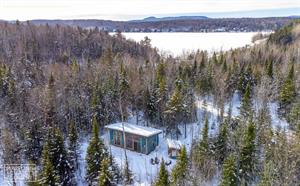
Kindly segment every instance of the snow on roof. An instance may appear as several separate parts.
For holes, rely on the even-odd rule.
[[[124,131],[127,133],[135,134],[138,135],[148,137],[152,136],[156,134],[162,133],[162,130],[157,129],[149,127],[141,126],[136,125],[124,122],[123,121],[124,127]],[[121,122],[120,123],[116,123],[105,126],[105,128],[114,130],[123,131],[123,126]]]
[[[169,148],[178,149],[178,150],[181,149],[182,145],[183,144],[179,141],[175,140],[167,139],[167,144]]]

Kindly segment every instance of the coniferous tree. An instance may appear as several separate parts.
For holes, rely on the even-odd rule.
[[[124,99],[127,95],[128,96],[129,87],[129,83],[127,77],[127,73],[125,68],[123,64],[124,63],[121,63],[120,70],[120,93]]]
[[[92,120],[93,127],[92,136],[87,149],[86,162],[86,179],[89,184],[92,185],[98,182],[99,174],[99,168],[101,167],[101,163],[104,157],[107,156],[107,151],[105,146],[102,140],[99,136],[98,124],[95,115]]]
[[[106,157],[102,160],[101,165],[99,176],[99,186],[109,186],[116,185],[116,183],[114,181],[113,177],[113,173],[109,166],[109,160],[110,162],[109,158]]]
[[[65,148],[64,141],[61,133],[58,128],[50,128],[49,131],[46,144],[46,147],[44,151],[44,156],[46,156],[42,158],[47,160],[48,157],[50,162],[44,164],[51,168],[51,164],[53,166],[54,170],[56,173],[56,175],[59,179],[59,184],[62,185],[67,185],[74,184],[74,173],[70,164],[69,165],[69,160],[67,152]]]
[[[184,103],[182,92],[181,93],[182,87],[182,81],[180,78],[177,82],[175,90],[170,99],[167,103],[166,109],[165,113],[167,118],[167,122],[169,123],[169,127],[173,129],[175,128],[176,130],[176,136],[178,140],[178,123],[182,122],[184,113],[186,108],[185,104]]]
[[[289,122],[290,126],[291,127],[299,132],[300,132],[300,103],[298,100],[298,102],[293,104],[290,112],[287,118],[288,122]]]
[[[70,164],[70,160],[66,150],[64,140],[62,135],[59,129],[56,129],[55,132],[53,148],[53,154],[52,154],[54,162],[54,165],[59,174],[61,183],[62,185],[66,185],[75,184],[74,176],[74,172],[72,171],[72,167]]]
[[[154,123],[154,122],[157,117],[157,100],[156,93],[154,91],[152,92],[151,93],[149,89],[148,88],[145,92],[144,96],[145,102],[146,103],[145,106],[145,118],[148,120],[146,121],[150,120],[149,121]]]
[[[267,75],[271,78],[273,78],[273,62],[271,59],[267,64]]]
[[[249,183],[253,180],[250,179],[253,179],[253,173],[255,172],[256,158],[256,154],[255,150],[256,146],[255,144],[256,132],[255,126],[252,121],[248,124],[247,128],[246,133],[245,131],[244,138],[242,144],[240,157],[239,168],[241,170],[240,173],[241,180],[246,181],[244,182]]]
[[[127,77],[127,73],[125,68],[123,64],[124,63],[121,63],[120,67],[120,71],[119,88],[119,101],[121,105],[122,114],[121,115],[121,120],[123,120],[127,118],[127,109],[130,99],[130,88],[129,83]]]
[[[25,154],[28,159],[34,163],[37,163],[39,159],[41,156],[43,148],[42,143],[44,136],[43,136],[45,132],[42,129],[41,124],[37,123],[39,122],[34,122],[30,127],[29,125],[27,130],[26,128],[25,135]]]
[[[41,185],[49,185],[53,186],[61,184],[60,183],[60,179],[57,172],[54,167],[53,163],[50,157],[49,146],[49,142],[46,142],[43,149],[42,165],[43,167],[42,172],[40,176],[40,181],[39,181]]]
[[[79,167],[78,166],[79,151],[78,136],[77,130],[75,124],[73,120],[71,120],[69,128],[69,136],[68,141],[69,139],[68,151],[70,162],[70,164],[72,165],[72,169],[74,173]]]
[[[123,172],[123,176],[124,182],[125,185],[129,185],[133,183],[133,176],[132,172],[129,167],[129,163],[126,155],[125,157],[125,164]]]
[[[180,151],[180,153],[177,162],[172,171],[171,176],[171,185],[180,185],[184,183],[184,178],[186,177],[188,165],[188,159],[186,150],[185,146],[183,146]]]
[[[205,120],[202,132],[202,140],[200,142],[200,149],[201,147],[203,151],[207,152],[209,147],[209,141],[208,136],[209,128],[209,124],[208,117],[206,117]]]
[[[213,173],[215,170],[215,160],[213,156],[213,152],[210,146],[210,140],[208,135],[209,129],[209,125],[208,118],[206,117],[203,128],[202,129],[202,138],[197,146],[196,150],[192,152],[193,161],[195,164],[197,168],[201,173],[201,177],[202,176],[204,180],[209,180],[213,174]]]
[[[47,90],[47,99],[48,97],[46,108],[46,126],[49,127],[53,127],[57,126],[56,110],[55,107],[55,95],[56,97],[55,90],[55,82],[53,74],[51,72],[51,74],[48,81]]]
[[[229,145],[227,144],[228,138],[228,133],[227,124],[226,122],[221,125],[220,132],[219,132],[215,146],[215,150],[216,158],[220,166],[221,165],[222,165],[227,156],[228,152],[229,151],[227,146]]]
[[[30,160],[29,165],[29,175],[28,175],[29,177],[26,182],[27,186],[40,186],[40,184],[38,180],[38,177],[36,175],[37,171],[36,173],[37,170],[34,169],[35,164],[34,166]],[[50,170],[49,172],[51,172]]]
[[[169,178],[169,174],[165,166],[165,163],[163,159],[162,160],[160,166],[160,171],[159,169],[158,177],[154,185],[157,186],[169,186],[170,184]]]
[[[238,176],[237,171],[236,160],[233,154],[231,154],[225,159],[222,172],[222,177],[220,185],[223,186],[234,186],[238,185]]]
[[[122,174],[120,169],[114,159],[114,158],[110,152],[109,159],[109,169],[111,170],[112,176],[112,182],[115,183],[120,183],[122,179]]]
[[[274,179],[272,174],[273,174],[274,169],[272,161],[269,161],[265,160],[265,161],[262,174],[261,179],[259,185],[260,186],[269,186],[273,185],[273,181]]]
[[[225,58],[222,66],[222,70],[223,72],[227,72],[227,68],[228,69],[226,60]]]
[[[280,103],[280,111],[284,114],[286,114],[286,111],[290,109],[290,106],[295,97],[296,93],[294,78],[294,64],[292,64],[289,71],[284,83],[280,91],[280,95],[279,99]]]
[[[246,88],[245,91],[242,101],[240,109],[240,114],[243,118],[244,119],[250,118],[248,117],[252,115],[252,107],[251,94],[250,83],[248,83]]]

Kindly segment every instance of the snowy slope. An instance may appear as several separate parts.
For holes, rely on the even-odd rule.
[[[134,175],[135,185],[149,186],[155,179],[159,169],[159,165],[152,165],[150,160],[156,157],[160,159],[162,158],[166,161],[172,161],[171,165],[167,166],[167,170],[171,171],[172,167],[176,164],[176,160],[170,159],[167,153],[167,141],[164,133],[159,135],[160,144],[155,150],[148,155],[126,150],[130,168]],[[213,100],[209,98],[204,99],[197,96],[195,103],[197,107],[197,122],[189,124],[187,124],[187,137],[184,139],[184,125],[179,126],[180,130],[183,135],[178,138],[186,147],[188,152],[191,150],[192,141],[201,137],[201,132],[206,114],[209,118],[209,135],[214,137],[218,132],[218,121],[217,121],[220,110],[213,104]],[[84,180],[85,174],[85,160],[86,152],[89,140],[89,137],[81,136],[80,149],[79,169],[76,175],[79,186],[85,186],[86,184]],[[108,135],[103,133],[102,137],[109,150],[113,155],[117,163],[121,167],[123,167],[125,158],[124,149],[113,146],[108,144]],[[288,130],[288,123],[284,120],[280,119],[277,114],[278,104],[274,103],[269,103],[269,107],[272,120],[272,125],[274,129],[279,127]],[[239,115],[240,99],[238,93],[235,93],[232,99],[231,103],[227,103],[225,106],[225,117],[230,104],[232,105],[232,116],[235,117]],[[139,113],[138,121],[135,115],[132,115],[127,122],[143,126],[147,123],[142,119],[143,117],[142,113]],[[218,185],[219,175],[216,175],[214,179],[206,185]],[[8,184],[3,182],[3,168],[0,171],[0,186]],[[25,185],[21,181],[19,185]],[[26,175],[25,171],[22,175]]]

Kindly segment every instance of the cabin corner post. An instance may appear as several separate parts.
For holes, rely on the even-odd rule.
[[[146,142],[146,154],[149,154],[148,149],[148,137],[145,138]]]

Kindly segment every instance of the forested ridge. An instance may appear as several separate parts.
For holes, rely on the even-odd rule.
[[[178,125],[196,121],[196,97],[211,97],[220,111],[218,123],[219,131],[216,136],[209,136],[209,120],[205,118],[200,141],[194,141],[192,150],[188,152],[183,148],[172,172],[168,173],[162,162],[155,185],[201,185],[219,175],[219,185],[298,185],[300,178],[300,103],[299,96],[300,26],[299,21],[295,21],[271,34],[267,40],[258,45],[209,54],[205,51],[198,51],[177,58],[160,56],[151,46],[151,41],[147,38],[139,43],[126,40],[120,32],[113,36],[96,29],[84,29],[77,27],[41,25],[37,26],[30,23],[0,23],[0,100],[1,160],[3,164],[16,164],[31,162],[37,165],[39,170],[39,180],[28,184],[33,185],[76,185],[76,171],[78,167],[78,149],[80,138],[87,135],[90,139],[86,160],[86,185],[103,185],[132,184],[135,180],[126,160],[123,170],[114,162],[114,158],[99,135],[106,124],[127,119],[131,115],[138,115],[147,121],[147,125],[164,129],[167,134],[182,135],[178,129]],[[268,103],[278,103],[279,107],[277,111],[282,119],[286,119],[290,125],[284,130],[273,128]],[[231,117],[231,110],[225,110],[225,105],[231,101],[234,93],[238,93],[242,100],[239,117]]]
[[[280,28],[284,25],[294,20],[294,17],[278,17],[256,18],[208,18],[188,16],[182,17],[150,18],[146,18],[142,20],[124,21],[99,20],[95,19],[89,20],[33,20],[31,22],[38,25],[42,24],[43,25],[47,24],[52,25],[61,24],[59,25],[79,26],[85,28],[90,28],[97,27],[100,29],[105,30],[111,32],[118,30],[124,32],[233,32],[231,31],[240,32],[254,32],[270,30],[275,30]]]

